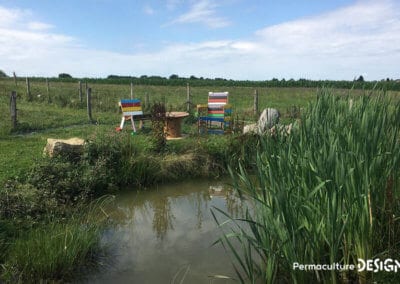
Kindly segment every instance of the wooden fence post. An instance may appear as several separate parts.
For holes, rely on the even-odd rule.
[[[46,86],[48,101],[48,103],[51,103],[50,90],[50,88],[48,78],[46,78]]]
[[[92,118],[92,114],[91,97],[91,88],[87,88],[86,90],[87,94],[87,109],[88,117],[90,124],[93,120]]]
[[[30,81],[28,77],[26,77],[26,83],[27,91],[27,95],[28,101],[31,101],[32,99],[30,87]]]
[[[17,116],[16,99],[17,101],[16,91],[12,91],[10,97],[10,109],[11,119],[12,129],[15,129],[17,125]]]
[[[131,82],[130,85],[130,98],[133,99],[133,82]]]
[[[254,92],[254,97],[253,108],[253,112],[255,116],[258,116],[259,111],[258,106],[258,92],[257,88]]]
[[[13,72],[14,82],[15,82],[15,86],[17,86],[17,77],[15,72]]]
[[[82,83],[80,80],[78,83],[78,89],[80,102],[81,104],[83,100],[82,93]]]
[[[149,96],[149,95],[146,91],[145,96],[145,106],[146,110],[149,110],[150,109]]]
[[[188,82],[187,85],[187,112],[190,112],[191,105],[190,90],[190,86]]]

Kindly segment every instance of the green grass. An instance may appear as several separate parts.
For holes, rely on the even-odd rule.
[[[108,197],[98,200],[88,205],[79,207],[73,215],[66,220],[51,218],[44,223],[40,223],[25,231],[20,231],[17,237],[12,240],[12,245],[10,245],[4,262],[2,275],[3,279],[12,282],[31,282],[68,280],[69,279],[76,279],[84,276],[84,269],[92,269],[97,268],[101,259],[101,255],[105,253],[105,248],[100,245],[100,231],[107,217],[103,214],[106,204],[110,203],[112,199]]]
[[[31,82],[32,101],[27,101],[25,84],[19,80],[16,88],[12,79],[0,79],[0,164],[4,170],[0,171],[0,181],[12,176],[17,176],[27,171],[36,159],[40,157],[47,138],[68,138],[76,136],[86,139],[101,129],[107,129],[111,131],[119,124],[120,115],[117,103],[120,98],[130,97],[130,85],[92,84],[93,94],[93,118],[98,125],[89,125],[85,105],[85,99],[82,104],[78,101],[78,83],[51,83],[50,90],[51,103],[48,103],[47,90],[44,82]],[[259,101],[260,109],[267,106],[272,107],[278,107],[284,114],[286,109],[294,105],[303,107],[316,96],[313,89],[259,89]],[[134,94],[144,101],[147,93],[151,103],[165,101],[167,105],[167,110],[186,110],[186,88],[170,86],[134,86]],[[230,101],[234,107],[236,118],[250,122],[254,120],[252,108],[254,88],[241,87],[217,88],[216,91],[227,89],[230,93]],[[17,106],[18,110],[18,128],[11,133],[11,124],[9,114],[9,94],[12,90],[16,90],[18,94]],[[192,100],[193,105],[207,102],[207,93],[212,89],[207,87],[191,88]],[[196,133],[195,121],[189,124],[184,124],[183,130],[187,135]],[[178,144],[181,142],[173,142],[169,144]],[[150,128],[149,121],[146,126]]]
[[[0,180],[26,172],[29,168],[41,154],[47,138],[68,138],[76,136],[86,139],[100,128],[112,131],[120,122],[120,113],[117,103],[120,98],[130,98],[130,85],[91,84],[93,101],[93,118],[97,124],[96,126],[88,124],[85,95],[82,104],[79,100],[77,83],[50,82],[50,90],[48,94],[45,82],[35,81],[31,82],[32,101],[27,100],[25,83],[19,80],[16,87],[12,78],[1,78],[0,83],[0,163],[2,170],[0,174]],[[285,117],[287,108],[294,106],[305,107],[307,103],[315,98],[315,89],[297,88],[259,88],[259,106],[260,110],[265,107],[277,107]],[[193,106],[193,112],[196,104],[206,103],[208,91],[230,91],[230,103],[234,106],[235,117],[248,123],[255,120],[252,112],[254,88],[244,87],[215,88],[205,87],[191,88],[191,99]],[[167,106],[167,110],[186,110],[186,87],[174,86],[134,86],[134,95],[144,102],[147,94],[151,103],[165,101]],[[18,125],[17,129],[12,131],[9,106],[9,96],[12,89],[17,92]],[[184,124],[183,131],[187,134],[194,134],[196,130],[192,120],[192,124]]]

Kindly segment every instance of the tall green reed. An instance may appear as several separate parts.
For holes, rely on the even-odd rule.
[[[43,222],[19,234],[12,242],[7,253],[3,268],[2,279],[11,282],[37,282],[44,283],[61,280],[68,280],[81,278],[85,275],[80,274],[84,268],[96,268],[101,262],[101,256],[104,252],[106,248],[101,245],[100,240],[102,227],[108,219],[108,215],[104,209],[111,202],[113,198],[109,196],[104,196],[89,204],[83,204],[77,207],[75,213],[69,216],[67,220],[62,220],[49,216],[48,222]]]
[[[384,94],[377,96],[365,95],[356,99],[334,96],[328,90],[320,90],[316,102],[309,105],[308,110],[302,118],[300,127],[292,132],[290,136],[279,135],[263,137],[260,142],[260,149],[255,157],[256,171],[249,174],[243,167],[239,167],[239,171],[232,173],[237,191],[251,199],[254,209],[241,220],[230,218],[240,228],[234,235],[244,249],[240,253],[233,248],[233,237],[223,236],[220,241],[233,250],[235,258],[240,268],[241,280],[253,282],[260,278],[270,283],[280,280],[286,282],[302,283],[308,281],[336,282],[352,279],[361,282],[371,281],[372,277],[364,272],[312,271],[306,272],[293,269],[293,263],[308,264],[357,264],[358,259],[370,259],[376,257],[390,257],[399,252],[399,242],[394,234],[399,221],[393,217],[400,213],[399,199],[400,147],[400,104],[391,102]]]

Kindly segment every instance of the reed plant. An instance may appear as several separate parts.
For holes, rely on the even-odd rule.
[[[109,196],[105,196],[89,204],[81,205],[76,208],[76,212],[66,219],[56,218],[49,216],[47,222],[41,222],[26,231],[21,232],[17,235],[8,249],[3,268],[2,279],[11,282],[34,283],[64,280],[63,281],[85,277],[81,274],[86,269],[93,269],[98,267],[107,248],[101,245],[100,239],[103,226],[108,219],[108,215],[104,209],[113,199]]]
[[[399,195],[400,175],[400,104],[392,101],[383,94],[379,96],[367,94],[358,98],[340,97],[332,95],[328,90],[320,90],[317,100],[309,105],[307,112],[302,116],[300,126],[289,135],[268,135],[260,139],[260,148],[253,157],[256,165],[255,171],[249,173],[241,164],[237,172],[231,171],[236,191],[248,198],[251,208],[242,219],[236,219],[224,212],[219,211],[238,227],[223,235],[220,240],[233,253],[239,277],[243,282],[255,282],[259,280],[269,283],[282,282],[293,283],[320,282],[333,283],[349,281],[364,283],[373,281],[376,276],[365,272],[350,271],[303,271],[293,268],[293,263],[308,264],[357,264],[358,259],[395,258],[399,255],[400,243],[398,235],[400,207]],[[234,246],[235,240],[241,245],[241,251]]]

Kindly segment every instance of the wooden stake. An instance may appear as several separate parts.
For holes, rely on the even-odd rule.
[[[27,95],[28,101],[31,101],[32,99],[30,87],[30,81],[28,77],[26,77],[26,83],[27,91]]]
[[[87,93],[87,107],[88,119],[90,123],[94,120],[92,118],[92,114],[91,97],[91,88],[88,88],[86,89]]]
[[[15,82],[15,86],[17,86],[17,79],[16,74],[17,73],[13,72],[14,82]]]
[[[80,102],[81,104],[83,100],[82,93],[82,83],[80,80],[78,83],[78,89]]]
[[[150,108],[149,99],[149,95],[146,91],[145,96],[145,108],[149,110]]]
[[[48,103],[51,103],[50,90],[50,88],[48,78],[46,78],[46,86],[48,101]]]
[[[254,92],[254,99],[253,108],[253,112],[255,116],[258,116],[258,92],[257,88]]]
[[[133,82],[131,82],[130,85],[130,98],[133,99]]]
[[[190,86],[188,82],[187,85],[187,112],[190,112],[191,105],[190,92]]]
[[[10,105],[11,123],[12,129],[16,129],[17,125],[17,113],[16,102],[17,98],[16,93],[15,91],[12,91],[10,97]]]

